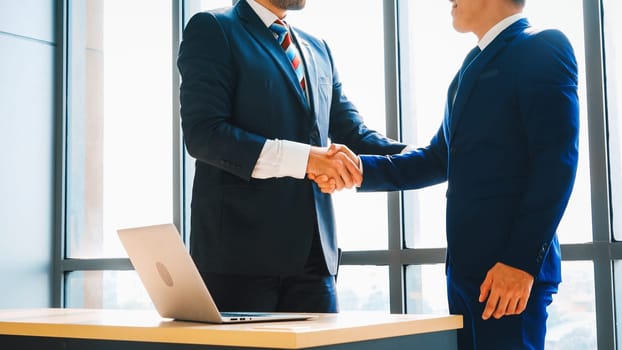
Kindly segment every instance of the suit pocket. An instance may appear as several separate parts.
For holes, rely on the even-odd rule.
[[[479,80],[484,80],[493,78],[499,76],[500,73],[499,69],[495,68],[492,68],[481,73],[479,77]]]

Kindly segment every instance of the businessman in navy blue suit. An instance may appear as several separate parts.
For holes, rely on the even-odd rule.
[[[477,47],[468,54],[462,67],[449,86],[444,119],[441,127],[428,146],[405,154],[390,156],[360,155],[363,174],[362,191],[390,191],[415,189],[448,181],[446,214],[448,299],[451,312],[464,315],[464,329],[459,332],[459,349],[543,349],[546,329],[547,309],[560,281],[560,250],[556,230],[571,194],[577,165],[578,129],[577,65],[572,47],[566,37],[557,30],[534,30],[522,14],[525,0],[451,0],[453,24],[458,32],[473,32],[479,40]],[[328,178],[320,175],[322,188],[326,193],[332,190]]]
[[[288,11],[304,8],[305,0],[241,0],[231,8],[194,15],[185,28],[178,59],[182,82],[180,95],[182,125],[186,149],[196,160],[191,209],[190,252],[220,309],[227,311],[281,311],[336,312],[338,308],[334,283],[338,265],[338,252],[331,198],[307,178],[306,174],[316,174],[319,169],[329,169],[339,188],[350,187],[361,182],[353,153],[388,154],[400,153],[405,146],[367,128],[355,107],[345,96],[329,48],[324,41],[285,23],[275,32],[271,28],[276,19],[284,20]],[[298,55],[297,66],[302,62],[304,83],[296,74],[280,40],[285,27],[288,31],[293,47],[287,46],[292,58]],[[336,156],[327,157],[328,139],[344,145]]]

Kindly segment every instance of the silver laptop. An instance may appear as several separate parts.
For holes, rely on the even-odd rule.
[[[296,320],[302,320],[317,317],[309,314],[246,312],[220,312],[212,298],[194,262],[186,249],[176,228],[173,224],[160,225],[116,230],[131,261],[159,314],[164,317],[180,320],[215,323],[227,323]]]

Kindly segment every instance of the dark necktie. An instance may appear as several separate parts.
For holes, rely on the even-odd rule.
[[[296,46],[292,41],[290,33],[287,26],[284,22],[278,19],[271,25],[270,24],[270,29],[275,33],[277,40],[285,52],[291,63],[300,84],[304,91],[305,88],[305,76],[304,69],[300,55]]]
[[[460,70],[459,79],[460,82],[462,78],[462,77],[464,73],[468,68],[473,60],[478,56],[481,51],[481,49],[477,46],[474,48],[467,54]]]
[[[461,84],[462,78],[465,72],[469,67],[473,60],[478,56],[481,51],[481,49],[477,46],[471,50],[467,55],[464,60],[459,72],[458,81],[458,83],[453,93],[452,102],[452,106],[455,99],[456,97]]]

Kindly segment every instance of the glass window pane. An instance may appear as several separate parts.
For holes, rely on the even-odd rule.
[[[622,260],[615,260],[614,263],[614,287],[615,293],[614,298],[618,306],[622,298]],[[616,306],[615,311],[616,309],[616,321],[617,319],[616,326],[617,339],[622,339],[622,322],[618,321],[622,319],[622,307]]]
[[[468,50],[476,45],[476,37],[472,34],[458,34],[452,27],[449,2],[437,2],[400,0],[399,5],[399,22],[402,99],[402,123],[403,137],[406,142],[419,146],[425,146],[441,125],[447,88]],[[579,69],[579,98],[581,102],[581,118],[579,167],[573,193],[567,209],[558,230],[561,243],[574,243],[592,241],[590,190],[584,62],[582,0],[552,0],[536,2],[528,2],[524,13],[535,27],[552,27],[560,29],[568,36],[574,47]],[[445,197],[446,183],[416,191],[408,191],[404,193],[405,211],[405,239],[408,247],[440,247],[445,245]],[[559,16],[560,9],[564,9],[563,15]]]
[[[445,314],[449,313],[447,299],[447,294],[445,268],[445,264],[435,264],[433,265],[410,265],[406,267],[405,281],[406,287],[406,312],[416,314]]]
[[[66,274],[65,282],[65,307],[72,308],[138,309],[153,309],[154,307],[136,272],[132,271],[79,271]]]
[[[184,15],[185,13],[184,23],[187,23],[190,18],[195,14],[199,12],[215,9],[218,9],[232,6],[234,0],[183,0],[184,8]]]
[[[404,142],[418,147],[427,145],[442,123],[447,86],[460,66],[465,54],[476,44],[473,37],[456,33],[451,24],[450,3],[446,2],[402,0],[398,2],[400,47],[400,77],[402,109],[402,135]],[[438,185],[418,190],[404,192],[404,225],[406,246],[420,248],[442,247],[446,245],[445,236],[445,192],[447,187],[444,183]]]
[[[622,33],[622,24],[619,19],[622,8],[620,1],[616,0],[605,0],[603,3],[603,23],[604,27],[606,71],[607,116],[609,137],[608,136],[610,156],[609,160],[610,164],[613,214],[614,234],[614,240],[622,240],[622,222],[620,212],[620,206],[622,203],[622,184],[619,182],[622,177],[622,69],[621,61],[622,57]]]
[[[204,10],[211,9],[215,9],[224,7],[231,6],[234,1],[232,0],[200,0],[201,4],[201,8]],[[197,0],[191,0],[188,2],[192,2]]]
[[[548,310],[549,318],[547,322],[546,350],[573,350],[596,349],[596,322],[593,262],[586,262],[564,261],[562,265],[562,282],[559,287],[559,291]]]
[[[67,154],[67,256],[74,258],[125,256],[116,235],[116,228],[172,222],[172,102],[171,5],[167,2],[154,2],[146,0],[117,0],[97,1],[75,0],[70,2],[68,139]]]
[[[353,266],[345,265],[339,267],[337,283],[337,287],[339,307],[340,311],[353,311],[357,310],[374,311],[384,311],[389,312],[389,286],[388,267],[384,266]]]
[[[383,1],[338,0],[316,0],[307,2],[305,8],[300,11],[289,11],[287,18],[289,23],[325,40],[330,47],[346,95],[355,105],[364,118],[367,126],[380,132],[385,133],[384,49],[383,8]],[[333,194],[340,248],[347,250],[367,250],[384,249],[388,248],[387,209],[387,193],[358,193],[351,190]],[[343,25],[343,15],[349,13],[356,7],[356,16],[348,16],[348,25]]]

